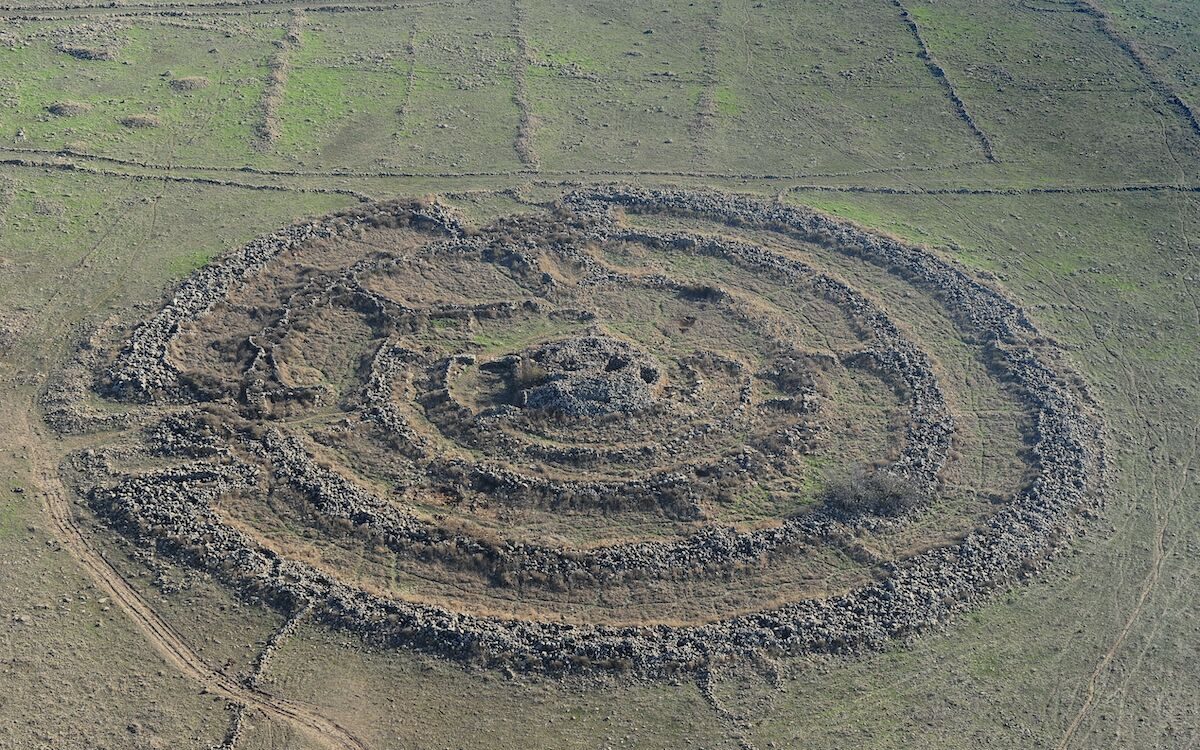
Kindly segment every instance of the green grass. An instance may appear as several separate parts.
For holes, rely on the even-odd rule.
[[[372,48],[361,43],[360,30],[349,18],[346,24],[323,23],[317,28],[306,28],[302,33],[302,44],[289,55],[290,72],[279,114],[282,124],[282,135],[275,147],[276,151],[316,164],[345,163],[346,151],[355,152],[365,134],[367,141],[382,146],[396,127],[396,114],[406,94],[408,63],[399,53],[382,62],[343,64],[338,51],[356,47],[368,56]],[[351,38],[363,46],[352,46]]]
[[[1159,95],[1155,94],[1123,50],[1097,32],[1094,19],[1081,13],[1035,13],[1022,10],[1018,4],[983,4],[960,0],[934,4],[921,0],[910,4],[930,45],[984,130],[993,137],[1001,159],[1014,164],[1005,170],[1020,174],[1032,184],[1048,175],[1075,183],[1091,180],[1172,181],[1184,178],[1186,170],[1176,159],[1195,159],[1196,143]]]
[[[1161,75],[1175,86],[1188,102],[1196,106],[1200,92],[1200,82],[1195,74],[1200,64],[1200,8],[1193,4],[1173,3],[1168,0],[1110,0],[1103,5],[1115,18],[1117,29],[1137,43]]]
[[[268,33],[255,31],[229,39],[211,33],[146,25],[126,28],[119,33],[129,40],[115,61],[82,61],[55,50],[49,40],[35,38],[28,46],[0,50],[0,77],[17,82],[3,114],[6,122],[25,131],[25,139],[13,145],[54,149],[65,146],[115,156],[163,162],[192,161],[221,164],[240,164],[251,158],[250,145],[251,122],[265,73]],[[62,118],[47,114],[46,107],[60,100],[73,100],[92,105],[88,114]],[[213,81],[210,87],[190,92],[177,92],[169,86],[170,78],[202,75]],[[163,123],[158,128],[130,129],[119,125],[119,118],[143,113],[155,114]],[[34,27],[47,32],[57,27],[52,23]]]
[[[704,8],[675,1],[653,9],[637,3],[597,6],[572,2],[572,13],[564,14],[562,4],[539,1],[526,3],[529,26],[534,29],[531,44],[535,59],[569,59],[582,38],[586,38],[587,65],[579,65],[590,77],[572,76],[554,67],[531,67],[528,84],[533,111],[538,119],[536,147],[545,169],[588,170],[601,163],[624,169],[677,171],[690,164],[694,147],[689,130],[696,113],[697,95],[694,82],[703,60],[695,40],[703,37]]]
[[[963,124],[956,119],[941,88],[916,56],[918,48],[888,3],[867,4],[835,2],[818,6],[806,4],[786,14],[773,13],[762,4],[741,0],[722,5],[720,42],[717,133],[712,139],[715,160],[729,169],[776,173],[837,171],[962,161],[980,158],[977,146]]]
[[[196,252],[174,259],[168,263],[168,273],[173,277],[182,278],[192,272],[202,267],[210,261],[212,257],[212,253],[205,251],[194,251]]]
[[[485,354],[498,355],[513,353],[547,339],[570,335],[571,332],[586,328],[586,324],[575,324],[555,322],[540,318],[503,325],[492,331],[485,325],[470,338],[472,342],[483,348]]]
[[[730,86],[718,86],[715,92],[715,100],[720,114],[729,117],[736,117],[740,112],[737,93]]]

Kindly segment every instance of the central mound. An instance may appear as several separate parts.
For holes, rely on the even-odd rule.
[[[648,356],[637,351],[627,343],[603,335],[590,335],[538,345],[525,354],[506,360],[512,381],[520,386],[518,405],[524,408],[570,417],[593,417],[617,413],[630,414],[643,411],[654,403],[654,387],[662,379],[659,369]]]
[[[714,656],[755,651],[843,650],[870,646],[939,621],[999,584],[1037,568],[1071,528],[1072,511],[1084,504],[1098,447],[1092,423],[1052,364],[1058,360],[1019,309],[997,292],[927,252],[802,210],[736,196],[623,189],[576,192],[555,208],[470,229],[441,204],[389,203],[284,230],[195,274],[157,316],[130,333],[98,380],[104,395],[131,404],[146,427],[138,444],[78,458],[91,508],[130,535],[213,573],[246,596],[286,608],[310,607],[326,621],[388,644],[404,644],[469,660],[550,669],[597,665],[660,672],[696,668]]]

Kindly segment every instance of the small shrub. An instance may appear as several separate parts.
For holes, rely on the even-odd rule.
[[[826,489],[824,500],[825,506],[839,516],[851,517],[864,515],[897,516],[917,506],[924,498],[925,492],[909,479],[887,471],[859,469],[846,478],[831,482]]]
[[[532,359],[523,358],[516,367],[515,377],[517,385],[522,388],[533,386],[543,381],[547,376],[547,372],[544,367]]]
[[[683,285],[679,291],[680,296],[689,301],[706,302],[715,302],[722,301],[728,296],[726,292],[718,287],[710,285]]]

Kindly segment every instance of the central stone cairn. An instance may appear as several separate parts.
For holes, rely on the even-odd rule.
[[[650,357],[635,350],[627,343],[600,334],[551,342],[536,347],[524,355],[505,360],[511,369],[510,376],[520,386],[518,406],[570,417],[594,417],[616,413],[631,414],[645,410],[654,403],[654,388],[661,379],[660,370]]]
[[[993,589],[1037,569],[1072,533],[1102,458],[1096,423],[1025,314],[995,290],[927,252],[797,208],[723,194],[613,188],[572,193],[551,213],[517,217],[474,230],[439,203],[385,203],[282,230],[223,258],[185,281],[159,313],[112,345],[95,378],[99,394],[127,406],[127,413],[89,411],[88,394],[49,393],[50,421],[64,431],[142,424],[138,442],[76,455],[70,465],[92,510],[137,542],[211,573],[244,596],[288,611],[307,606],[323,621],[384,645],[402,645],[476,663],[544,670],[615,668],[662,675],[739,654],[853,650],[875,647],[950,617]],[[938,361],[879,302],[808,259],[877,273],[901,306],[920,296],[923,327],[956,332],[955,352]],[[1001,430],[981,427],[988,418],[1011,431],[1001,490],[981,494],[979,461],[959,452],[1001,453]],[[990,396],[949,394],[939,370],[959,387],[991,378]],[[823,485],[854,473],[855,479],[836,491]],[[89,356],[103,360],[106,344],[96,341]]]

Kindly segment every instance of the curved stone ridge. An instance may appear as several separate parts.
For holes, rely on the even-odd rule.
[[[130,472],[115,455],[78,455],[92,509],[123,531],[210,572],[245,595],[283,607],[310,606],[316,617],[384,644],[409,646],[473,662],[535,669],[614,668],[660,674],[703,667],[709,660],[754,651],[782,653],[868,649],[936,623],[1039,567],[1074,530],[1076,511],[1087,507],[1102,453],[1098,428],[1054,366],[1054,353],[1019,308],[1003,295],[925,250],[799,208],[723,193],[612,187],[570,193],[554,218],[516,220],[471,232],[439,204],[393,203],[370,207],[281,231],[229,255],[182,284],[161,312],[134,331],[103,377],[105,393],[129,402],[176,407],[147,431],[144,449],[177,463],[166,469]],[[763,611],[696,624],[630,626],[496,617],[368,593],[310,565],[287,559],[229,521],[216,507],[219,497],[240,495],[281,497],[332,534],[356,528],[401,560],[448,562],[502,589],[609,587],[630,580],[707,580],[785,561],[809,548],[906,523],[904,518],[811,508],[762,527],[740,528],[705,520],[727,494],[767,476],[784,479],[826,427],[823,378],[842,371],[870,373],[894,389],[906,415],[903,440],[883,471],[930,495],[936,494],[956,426],[932,360],[873,299],[844,282],[756,242],[685,231],[651,232],[621,218],[636,215],[704,219],[738,231],[781,235],[867,261],[931,295],[981,351],[990,370],[1019,393],[1034,426],[1030,481],[1002,507],[958,540],[879,565],[871,579],[836,596],[798,599]],[[396,489],[420,498],[453,494],[455,503],[485,502],[560,512],[656,513],[693,531],[679,538],[573,546],[480,536],[382,496],[318,456],[316,447],[294,434],[289,419],[332,404],[407,469]],[[232,350],[237,373],[205,379],[188,369],[186,337],[238,290],[269,276],[279,257],[298,248],[360,235],[377,227],[413,233],[418,249],[406,254],[373,253],[343,269],[317,268],[285,292],[283,310]],[[812,295],[839,310],[859,340],[834,356],[804,352],[789,342],[785,326],[734,291],[616,270],[591,248],[685,249],[691,258],[711,257]],[[689,352],[649,351],[620,334],[601,301],[608,290],[629,288],[660,300],[663,308],[714,316],[750,340],[754,356],[724,352],[720,342]],[[361,322],[374,346],[365,361],[348,365],[362,382],[341,392],[307,382],[289,358],[289,338],[332,310]],[[388,285],[421,262],[457,263],[467,258],[495,269],[528,296],[467,304],[431,297],[415,282],[396,291]],[[496,355],[444,332],[486,330],[498,321],[513,330],[572,329]],[[223,422],[177,409],[179,403],[231,405],[238,414]]]

